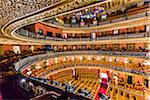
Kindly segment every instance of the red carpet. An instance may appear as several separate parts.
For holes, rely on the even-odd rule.
[[[102,79],[101,86],[100,86],[97,94],[96,95],[95,99],[93,100],[100,100],[99,94],[106,94],[107,84],[107,79]]]

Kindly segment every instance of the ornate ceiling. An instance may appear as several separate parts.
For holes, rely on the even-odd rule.
[[[76,8],[94,3],[104,1],[106,0],[99,0],[101,1],[93,0],[0,0],[0,44],[9,44],[14,43],[19,44],[23,43],[23,42],[11,36],[12,35],[7,33],[11,33],[14,29],[27,25],[31,23],[34,23],[40,20],[44,20],[46,18],[51,17],[53,16],[69,10],[72,10]],[[32,42],[31,43],[32,45]]]
[[[60,4],[62,5],[66,3],[67,1],[67,3],[72,1],[72,2],[76,1],[83,2],[85,3],[83,4],[82,2],[82,5],[90,3],[97,1],[95,0],[0,0],[0,24],[1,22],[0,27],[1,27],[8,22],[12,20],[14,20],[21,17],[41,11],[47,8],[51,7],[55,5],[60,5]],[[77,2],[76,3],[76,7],[79,7],[79,3]],[[70,7],[70,4],[68,4],[67,7]],[[60,8],[56,10],[61,10],[61,8]],[[101,0],[103,1],[105,0]]]
[[[9,21],[15,19],[19,17],[21,17],[30,13],[32,13],[41,9],[49,6],[53,4],[59,3],[64,0],[0,0],[0,24],[1,22],[0,27],[1,27]]]
[[[23,0],[20,0],[20,6],[15,7],[16,9],[12,11],[13,6],[18,4],[18,1],[13,2],[9,3],[7,2],[9,1],[2,2],[2,3],[10,5],[7,7],[5,7],[5,5],[1,5],[3,10],[7,8],[6,13],[7,14],[2,13],[1,20],[2,33],[6,35],[7,33],[11,33],[14,30],[20,27],[33,23],[47,19],[51,18],[52,17],[57,15],[64,14],[65,12],[77,9],[81,7],[89,5],[94,3],[106,1],[107,0],[99,0],[101,1],[93,0],[55,0],[56,3],[54,3],[51,1],[53,3],[49,3],[52,4],[49,6],[46,4],[45,0],[36,0],[31,1],[33,7],[28,7],[32,5],[31,4],[27,2],[24,5]],[[11,38],[10,34],[9,36],[8,34],[7,36]],[[46,6],[45,7],[43,3],[45,3]],[[42,4],[40,1],[43,1]],[[38,3],[40,2],[40,4]],[[11,8],[11,12],[10,10]]]
[[[108,2],[109,2],[113,1],[114,2],[109,4],[113,4],[118,5],[122,2],[126,2],[129,0],[0,0],[0,28],[3,35],[0,35],[0,37],[4,38],[4,36],[6,36],[12,39],[16,39],[15,40],[17,39],[11,36],[13,36],[12,33],[19,28],[27,25],[45,20],[47,20],[51,18],[61,16],[65,14],[76,12],[77,10],[95,3],[95,4],[97,3],[102,4],[103,7],[107,8]],[[142,1],[140,0],[130,0],[134,2],[137,1]]]

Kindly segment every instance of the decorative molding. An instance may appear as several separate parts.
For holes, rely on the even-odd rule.
[[[70,13],[76,11],[76,9],[80,9],[79,8],[93,3],[94,2],[96,1],[94,0],[76,0],[70,1],[72,0],[66,0],[66,2],[65,2],[60,5],[59,4],[52,9],[38,13],[39,14],[35,14],[29,17],[19,20],[15,21],[17,22],[10,23],[10,22],[6,24],[2,27],[2,33],[8,37],[12,38],[13,37],[9,34],[12,32],[16,30],[21,27],[31,24],[36,23],[34,22],[39,22],[45,20],[50,19],[56,16],[61,16],[59,15]],[[108,0],[98,3],[100,4],[105,3],[110,1]]]

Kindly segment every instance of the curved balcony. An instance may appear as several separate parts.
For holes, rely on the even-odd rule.
[[[134,12],[127,14],[120,15],[111,17],[106,19],[107,20],[102,20],[98,22],[96,23],[98,24],[88,24],[84,25],[76,24],[62,24],[58,22],[54,19],[52,20],[45,21],[42,23],[46,23],[48,25],[49,22],[51,26],[52,25],[54,24],[57,28],[57,26],[63,26],[64,28],[67,27],[75,28],[80,27],[80,28],[93,27],[104,25],[113,23],[125,21],[134,19],[139,18],[145,17],[150,15],[149,8],[145,9],[143,11],[143,9],[139,11],[137,11],[137,13]]]
[[[32,56],[21,60],[15,64],[15,68],[17,71],[21,71],[27,67],[28,66],[32,64],[42,60],[44,59],[46,60],[52,58],[56,58],[62,56],[72,56],[76,55],[80,56],[81,54],[84,55],[101,55],[102,52],[96,51],[78,51],[74,52],[64,52],[54,53],[56,54],[52,53],[47,54]],[[66,64],[64,63],[61,67],[61,64],[56,67],[54,68],[56,69],[52,69],[48,71],[51,72],[58,70],[60,68],[65,68],[75,66],[95,66],[99,68],[107,68],[107,67],[111,69],[122,71],[133,73],[145,75],[149,75],[149,74],[139,70],[137,71],[133,71],[133,70],[124,68],[116,65],[114,66],[110,66],[108,61],[107,63],[109,64],[102,64],[102,63],[98,61],[99,62],[94,61],[88,62],[76,61],[78,62],[70,63],[66,63]]]
[[[57,63],[48,65],[45,67],[43,67],[45,63],[38,62],[37,64],[41,63],[40,64],[41,68],[36,68],[36,63],[34,68],[32,63],[32,66],[27,66],[29,67],[25,68],[21,71],[25,76],[29,77],[33,77],[47,79],[53,79],[57,81],[55,82],[60,81],[61,83],[61,79],[63,79],[65,78],[65,76],[65,75],[68,76],[71,74],[72,76],[72,70],[75,69],[85,69],[83,70],[84,74],[82,76],[81,70],[80,72],[81,74],[78,73],[79,76],[81,77],[85,76],[85,74],[86,72],[93,73],[91,72],[93,71],[89,72],[89,70],[97,70],[100,69],[103,73],[103,70],[107,71],[111,71],[110,70],[115,73],[120,73],[124,74],[128,76],[128,74],[133,74],[133,76],[140,75],[147,77],[150,75],[141,71],[138,71],[134,69],[133,70],[125,69],[124,69],[118,65],[119,66],[109,65],[111,64],[106,65],[100,61],[91,60],[89,61],[84,60],[80,61],[76,60],[71,61],[69,60],[62,61],[64,62],[58,61]],[[140,89],[143,89],[141,88],[145,86],[143,85],[137,84],[132,88],[131,89],[130,93],[135,93],[133,94],[138,95],[142,93]],[[116,86],[121,86],[122,90],[124,88],[131,88],[127,86],[129,85],[125,80],[127,79],[121,80],[122,78],[120,77],[118,81],[118,85]],[[117,83],[113,83],[114,81],[112,77],[109,85],[114,86],[112,85]],[[94,75],[98,78],[97,74],[99,74],[95,72],[94,74],[92,77],[95,79]],[[31,71],[32,71],[32,74],[30,75],[25,73],[30,71]],[[40,81],[43,82],[46,84],[46,82],[42,80]],[[63,74],[65,74],[64,77],[62,78],[62,75]],[[65,72],[68,70],[70,70],[70,72]],[[130,85],[132,85],[137,82],[135,82]],[[52,59],[48,59],[51,61],[52,61]],[[67,77],[66,77],[67,80],[69,78]],[[69,81],[65,81],[66,83]],[[135,80],[137,79],[135,78],[134,78]],[[134,92],[137,91],[137,93]],[[79,58],[78,56],[77,58]],[[61,71],[62,73],[60,73]],[[53,86],[55,86],[54,84]],[[59,86],[58,84],[57,86]],[[75,92],[76,90],[73,92]],[[142,96],[141,94],[140,96]],[[88,75],[89,77],[89,74]]]
[[[42,63],[39,61],[47,61],[48,59],[50,60],[48,61],[53,61],[53,59],[58,58],[63,56],[62,53],[63,52],[59,52],[60,55],[54,55],[54,57],[52,57],[53,52],[52,54],[51,52],[51,57],[49,58],[48,55],[49,54],[44,54],[48,56],[40,55],[36,55],[39,57],[34,57],[33,55],[33,59],[37,60],[36,61],[32,60],[32,56],[29,60],[29,58],[25,58],[27,63],[24,63],[21,59],[19,62],[21,63],[17,65],[17,63],[16,62],[16,66],[23,66],[20,64],[27,64],[28,62],[28,65],[26,65],[19,71],[24,72],[22,71],[27,70],[27,72],[29,67],[32,70],[33,74],[32,76],[37,77],[42,77],[42,78],[46,77],[50,74],[58,74],[55,72],[68,69],[77,68],[85,68],[90,69],[88,68],[94,69],[92,68],[101,69],[110,70],[114,72],[115,71],[119,73],[127,73],[131,75],[132,74],[137,75],[135,74],[141,75],[149,78],[150,74],[146,73],[143,71],[142,70],[125,68],[120,65],[114,65],[114,63],[106,62],[101,61],[101,57],[98,61],[98,58],[93,59],[89,60],[89,58],[86,60],[84,59],[81,61],[80,57],[83,56],[87,55],[82,53],[81,51],[80,54],[76,54],[72,55],[71,54],[67,55],[64,56],[67,57],[67,61],[62,59],[63,61],[63,62],[58,60],[58,62],[54,64],[47,65],[47,67],[43,67],[45,63],[42,62]],[[74,60],[70,61],[68,58],[74,56],[78,55],[78,60]],[[40,66],[43,66],[39,69],[38,69],[35,67],[32,66],[35,65],[39,64],[40,62]],[[133,91],[141,91],[136,87],[140,85],[135,85]],[[88,52],[87,56],[94,57],[93,54],[91,54]],[[47,81],[44,81],[44,79],[38,82],[44,82],[45,85]],[[122,82],[118,82],[118,86],[121,86],[122,84]],[[127,83],[123,83],[125,84],[124,87],[125,87],[129,84]],[[95,54],[95,57],[100,55]],[[57,86],[59,85],[56,85],[57,89],[58,88]],[[56,84],[52,85],[55,86],[55,85]],[[128,67],[127,65],[126,67]],[[37,58],[39,59],[36,59]],[[19,67],[18,68],[19,70]],[[141,87],[140,88],[141,90]]]
[[[137,33],[123,34],[112,35],[106,36],[96,37],[95,39],[89,38],[63,38],[51,37],[42,35],[36,34],[32,32],[27,31],[29,30],[20,29],[16,31],[15,35],[18,37],[22,38],[26,38],[33,39],[31,38],[39,40],[53,41],[66,42],[83,42],[81,41],[86,42],[91,41],[95,42],[94,41],[111,40],[119,40],[128,39],[132,39],[136,38],[134,39],[141,38],[148,38],[150,37],[150,33],[148,32]]]
[[[1,25],[0,27],[2,27],[2,32],[5,36],[12,38],[10,35],[11,33],[21,27],[35,23],[38,21],[50,19],[55,16],[59,16],[62,14],[72,13],[73,12],[77,10],[82,7],[89,7],[93,4],[101,4],[106,3],[111,1],[104,0],[100,1],[90,0],[88,2],[84,0],[73,0],[75,1],[67,0],[55,0],[51,1],[47,0],[43,2],[36,1],[26,2],[19,1],[21,2],[14,2],[16,1],[9,2],[11,1],[2,2],[3,6],[2,8],[5,9],[2,13],[2,21],[1,19],[2,26]],[[24,6],[24,8],[19,7],[21,6]],[[4,12],[8,12],[6,13],[4,15]],[[15,11],[16,13],[13,12]],[[14,4],[11,4],[12,3]],[[17,6],[14,6],[15,5]],[[11,9],[12,8],[14,9]],[[32,12],[33,11],[35,12]],[[7,17],[4,17],[5,16]]]
[[[74,69],[81,68],[85,68],[90,69],[88,68],[93,69],[101,69],[114,70],[116,71],[129,73],[141,75],[148,76],[150,76],[150,74],[148,73],[143,72],[145,71],[141,71],[137,69],[136,70],[134,69],[129,69],[128,67],[128,69],[124,67],[123,69],[123,67],[118,65],[118,67],[116,64],[116,66],[109,64],[104,64],[96,62],[89,61],[85,62],[86,61],[80,62],[78,61],[74,62],[76,61],[69,63],[57,64],[53,66],[52,65],[50,69],[50,67],[45,69],[38,72],[35,71],[34,74],[33,74],[30,76],[37,77],[43,77],[48,78],[46,77],[50,74],[58,73],[57,72],[62,70],[65,69],[69,69],[76,68]]]

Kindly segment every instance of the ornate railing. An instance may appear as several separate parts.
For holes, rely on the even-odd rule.
[[[116,54],[110,51],[109,52],[107,51],[68,51],[66,52],[50,53],[38,55],[34,56],[28,57],[19,61],[16,63],[15,62],[15,67],[16,71],[20,71],[25,68],[25,67],[30,65],[34,63],[39,61],[44,60],[51,58],[55,58],[61,56],[65,56],[78,55],[82,55],[80,54],[85,55],[104,55],[112,53],[110,54],[114,55]],[[119,68],[121,67],[118,67],[114,66],[113,69],[123,71],[134,73],[137,73],[141,74],[139,73],[145,74],[145,73],[137,71],[135,72],[131,70],[121,69]],[[95,66],[103,66],[99,64],[97,65],[92,65]],[[71,65],[68,66],[73,66],[72,63]],[[76,66],[74,65],[79,65],[77,64],[73,65]],[[120,52],[119,54],[121,54]],[[118,56],[117,54],[116,56]],[[104,67],[106,67],[105,65]]]
[[[118,71],[130,73],[137,74],[141,75],[150,76],[150,74],[148,73],[144,73],[146,72],[132,69],[127,69],[120,66],[114,66],[110,64],[107,65],[103,64],[97,64],[93,62],[89,63],[86,63],[81,61],[81,62],[66,64],[68,63],[64,63],[61,65],[55,66],[54,69],[52,65],[50,69],[48,67],[48,70],[46,70],[43,72],[41,72],[37,75],[35,76],[40,77],[46,77],[49,73],[53,73],[53,72],[61,70],[67,68],[71,68],[69,69],[81,67],[86,68],[92,67],[99,68],[104,68]]]
[[[139,18],[143,17],[148,16],[150,15],[150,12],[149,11],[146,11],[138,13],[131,15],[125,15],[124,17],[107,20],[104,20],[100,22],[96,23],[98,24],[94,24],[84,25],[82,26],[78,24],[62,24],[54,20],[50,20],[44,22],[48,23],[55,24],[55,25],[69,27],[90,27],[102,25],[108,24],[112,23],[119,22],[127,20],[136,19],[134,18]]]
[[[104,36],[98,37],[94,39],[89,38],[91,37],[87,38],[64,38],[66,39],[62,38],[52,37],[41,35],[31,32],[27,31],[29,30],[19,29],[16,33],[17,36],[21,36],[26,37],[37,39],[43,40],[58,41],[67,41],[65,42],[69,41],[67,42],[72,41],[91,41],[96,40],[94,41],[105,40],[112,40],[125,39],[136,38],[140,38],[149,37],[150,35],[150,33],[148,32],[138,33],[122,34],[114,35]]]

